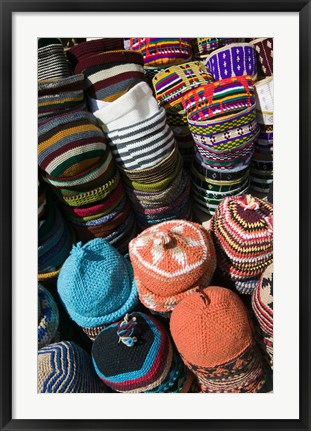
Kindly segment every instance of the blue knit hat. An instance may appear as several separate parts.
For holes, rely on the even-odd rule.
[[[57,287],[60,296],[71,318],[82,328],[93,328],[115,322],[134,309],[138,304],[138,295],[131,264],[110,244],[104,238],[97,238],[88,242],[83,247],[81,241],[72,248],[70,255],[65,262],[58,277]]]

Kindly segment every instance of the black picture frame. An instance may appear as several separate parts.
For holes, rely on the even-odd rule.
[[[310,1],[266,0],[259,1],[247,0],[238,1],[226,0],[207,1],[161,0],[154,2],[109,0],[77,1],[18,1],[0,0],[1,34],[1,46],[0,91],[1,109],[0,124],[1,138],[0,149],[1,177],[0,210],[1,220],[0,275],[1,279],[0,296],[0,420],[1,430],[66,430],[70,429],[137,430],[163,430],[184,429],[225,430],[310,430],[310,312],[311,308],[310,297],[310,168],[311,164],[310,153],[310,125],[311,121],[310,102],[310,81],[311,73],[310,36],[311,8]],[[299,68],[300,72],[299,165],[299,247],[300,259],[299,268],[300,304],[299,325],[300,357],[299,370],[291,370],[299,377],[300,395],[300,420],[128,420],[12,420],[12,287],[12,219],[12,108],[12,17],[14,12],[84,12],[82,11],[145,12],[189,12],[193,11],[236,12],[299,12]]]

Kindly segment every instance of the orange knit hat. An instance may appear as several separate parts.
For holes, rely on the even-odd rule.
[[[261,357],[255,345],[252,326],[246,308],[237,294],[226,288],[211,286],[194,293],[180,302],[173,311],[170,322],[170,330],[177,348],[185,363],[197,376],[202,388],[202,392],[256,392],[260,390],[265,382],[263,365]]]
[[[209,232],[202,225],[183,220],[172,220],[158,224],[145,230],[129,243],[129,253],[134,272],[134,278],[137,285],[140,300],[146,307],[158,312],[170,312],[179,301],[202,286],[208,286],[216,267],[215,249]]]

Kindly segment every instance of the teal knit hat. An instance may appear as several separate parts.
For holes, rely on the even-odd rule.
[[[125,314],[134,310],[138,303],[138,294],[134,279],[131,263],[103,238],[97,238],[88,242],[83,247],[81,241],[72,248],[70,255],[65,262],[58,277],[57,287],[60,296],[71,318],[80,326],[84,328],[91,328],[112,323],[122,318]]]

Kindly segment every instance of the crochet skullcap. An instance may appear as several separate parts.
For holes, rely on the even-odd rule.
[[[38,351],[38,378],[37,383],[38,393],[97,393],[103,391],[100,380],[97,377],[93,367],[90,355],[74,342],[64,341],[52,344],[43,348]]]
[[[199,285],[208,286],[216,267],[215,249],[209,232],[201,225],[183,220],[173,220],[158,224],[145,230],[129,243],[129,253],[132,264],[141,302],[150,309],[161,312],[171,311],[182,298],[196,290]]]
[[[93,328],[100,325],[112,323],[118,320],[138,305],[138,296],[131,265],[108,241],[102,238],[97,238],[88,242],[84,245],[80,242],[73,247],[70,255],[65,262],[58,277],[57,287],[60,296],[71,318],[80,326],[87,328]]]
[[[265,270],[260,278],[258,285],[252,296],[252,307],[259,326],[259,340],[261,344],[267,352],[273,364],[273,264],[270,264]]]
[[[230,290],[222,287],[210,286],[183,299],[173,310],[170,322],[170,329],[175,344],[185,363],[197,376],[204,392],[254,392],[260,389],[264,382],[261,358],[255,350],[252,326],[246,309],[242,301],[237,294]]]
[[[59,324],[59,313],[58,308],[55,301],[50,293],[46,288],[39,284],[38,287],[38,347],[39,349],[52,342],[52,341],[56,334]]]
[[[192,381],[177,352],[173,350],[173,346],[170,338],[163,326],[154,318],[143,313],[134,313],[126,315],[122,321],[111,325],[102,330],[95,340],[92,349],[93,364],[98,375],[105,384],[117,392],[184,392],[189,389]]]
[[[243,195],[228,197],[222,200],[212,217],[210,226],[216,249],[218,265],[220,269],[232,279],[242,283],[260,276],[264,269],[272,262],[273,254],[273,205],[267,202],[250,195]],[[256,284],[250,289],[251,290],[244,293],[252,293]]]

